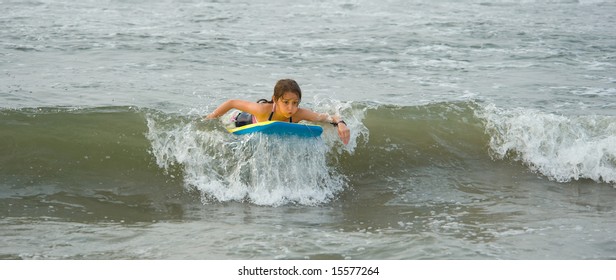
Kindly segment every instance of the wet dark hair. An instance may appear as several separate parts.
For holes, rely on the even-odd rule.
[[[300,101],[302,97],[301,90],[298,84],[295,80],[289,79],[280,79],[276,84],[274,88],[273,100],[271,100],[261,99],[256,102],[261,103],[273,103],[275,99],[276,100],[280,99],[286,92],[291,92],[297,94]]]

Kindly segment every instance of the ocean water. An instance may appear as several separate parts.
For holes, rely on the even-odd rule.
[[[449,1],[203,1],[189,0],[127,1],[8,1],[0,1],[0,259],[606,259],[616,259],[616,32],[616,2],[607,0]],[[223,122],[200,119],[230,97],[251,100],[270,97],[276,80],[295,78],[304,91],[303,107],[342,116],[352,129],[351,143],[343,146],[332,127],[326,125],[321,139],[278,138],[260,135],[234,136],[225,131]]]

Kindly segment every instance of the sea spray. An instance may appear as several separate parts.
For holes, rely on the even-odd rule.
[[[269,205],[276,206],[291,203],[306,205],[316,205],[330,201],[345,187],[345,177],[330,162],[328,155],[330,148],[322,138],[313,138],[279,137],[256,134],[237,136],[229,134],[218,121],[194,122],[179,121],[169,122],[163,115],[151,114],[147,119],[148,129],[147,136],[152,145],[152,152],[159,166],[169,172],[180,166],[186,187],[197,189],[202,195],[204,203],[216,201],[246,201],[259,205]]]
[[[492,156],[497,159],[512,158],[523,162],[533,170],[559,182],[568,182],[572,180],[589,179],[599,182],[616,183],[616,118],[612,116],[584,115],[576,116],[568,116],[552,114],[530,109],[500,109],[493,105],[489,105],[477,114],[485,120],[486,132],[491,136],[489,144]]]

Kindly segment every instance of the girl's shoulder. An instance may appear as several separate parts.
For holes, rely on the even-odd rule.
[[[319,114],[309,109],[303,108],[298,108],[298,110],[293,117],[294,121],[298,122],[303,120],[310,121],[320,121],[318,117],[320,115]]]
[[[258,103],[254,103],[254,110],[250,113],[256,117],[258,121],[262,121],[267,120],[267,119],[273,108],[273,104],[269,103],[260,103],[256,102]]]

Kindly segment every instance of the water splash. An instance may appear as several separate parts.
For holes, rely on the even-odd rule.
[[[159,166],[168,171],[180,168],[187,187],[196,189],[201,193],[204,203],[219,201],[240,201],[263,205],[277,206],[292,203],[307,205],[318,205],[332,200],[345,187],[345,176],[341,174],[331,162],[330,149],[326,141],[320,138],[281,137],[256,134],[237,136],[227,133],[219,121],[197,122],[168,122],[162,116],[150,115],[147,120],[149,130],[147,136],[152,145],[152,152]]]
[[[501,159],[510,157],[523,162],[528,165],[531,169],[559,182],[568,182],[572,180],[589,179],[599,182],[616,183],[616,119],[612,116],[595,116],[591,115],[573,116],[565,116],[545,113],[530,109],[514,109],[506,110],[490,105],[485,107],[483,111],[478,113],[486,122],[486,131],[491,137],[489,144],[493,157]]]

